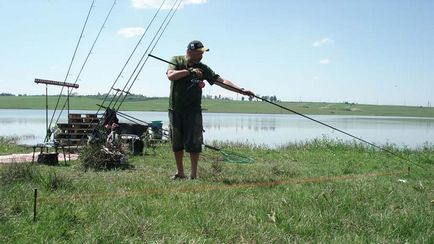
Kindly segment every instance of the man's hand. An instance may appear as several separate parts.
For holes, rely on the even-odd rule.
[[[188,70],[191,75],[196,78],[201,79],[203,78],[203,74],[201,69],[197,68],[189,68]]]

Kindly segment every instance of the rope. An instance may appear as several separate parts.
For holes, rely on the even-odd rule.
[[[300,184],[311,183],[316,183],[341,180],[353,180],[368,177],[374,177],[391,176],[404,174],[410,172],[407,170],[402,170],[400,171],[392,172],[359,174],[353,175],[329,176],[323,176],[311,178],[291,179],[276,181],[245,183],[226,185],[206,185],[200,188],[196,186],[184,188],[177,187],[171,188],[163,188],[149,189],[141,191],[119,192],[96,193],[84,194],[65,195],[57,197],[40,197],[39,202],[56,203],[62,203],[68,201],[80,201],[88,199],[93,200],[97,200],[112,199],[116,197],[134,197],[152,194],[160,195],[165,194],[192,193],[196,193],[210,191],[235,190],[236,189],[245,189],[263,187],[270,187],[280,185]]]

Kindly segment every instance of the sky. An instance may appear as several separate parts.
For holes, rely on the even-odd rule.
[[[212,68],[219,75],[259,95],[275,96],[284,101],[337,102],[422,106],[432,106],[434,100],[434,1],[428,0],[309,0],[303,1],[279,0],[184,0],[151,54],[165,59],[184,54],[188,43],[192,40],[200,40],[211,50],[204,54],[203,62]],[[134,70],[175,0],[167,0],[124,70],[120,72],[162,1],[158,0],[118,0],[84,66],[85,60],[113,2],[112,0],[95,0],[86,26],[69,73],[68,69],[92,1],[88,0],[0,0],[0,93],[27,94],[45,94],[45,85],[33,83],[35,78],[47,79],[80,84],[73,92],[84,95],[110,92],[111,87],[123,89]],[[170,84],[165,75],[168,64],[149,58],[131,88],[130,92],[147,96],[168,96]],[[237,99],[242,97],[219,87],[207,85],[203,91],[204,95],[220,95]],[[48,86],[49,94],[59,94],[61,87]]]

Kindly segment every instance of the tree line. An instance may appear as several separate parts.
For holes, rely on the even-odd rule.
[[[150,97],[138,94],[130,94],[126,97],[125,101],[143,101],[157,99],[162,98],[164,97]],[[77,93],[71,93],[70,96],[73,97],[85,97],[99,99],[103,99],[108,95],[105,93],[103,94],[99,93],[95,95],[80,95]],[[205,99],[218,100],[234,100],[234,99],[230,97],[226,97],[219,95],[205,95],[201,96]],[[279,101],[275,95],[271,96],[260,96],[258,93],[257,96],[270,101],[275,102]],[[29,96],[26,94],[20,94],[16,95],[11,93],[6,93],[2,92],[4,93],[0,93],[0,96]],[[245,96],[241,96],[241,101],[245,101],[247,98],[250,102],[251,101],[256,98],[250,97],[246,98]],[[112,99],[115,95],[111,94],[107,96]]]

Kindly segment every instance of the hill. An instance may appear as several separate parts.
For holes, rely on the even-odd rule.
[[[434,108],[428,107],[404,106],[382,105],[373,105],[349,103],[331,103],[309,102],[276,102],[285,107],[303,114],[318,115],[361,115],[384,116],[428,117],[434,117]],[[202,107],[204,111],[208,112],[225,113],[257,113],[270,114],[291,113],[262,101],[241,101],[227,100],[203,99]],[[45,96],[39,95],[34,95],[30,96],[0,96],[0,109],[45,109]],[[129,98],[122,104],[121,111],[167,111],[168,105],[168,98],[148,98],[141,96],[133,98]],[[101,96],[74,96],[70,98],[70,109],[75,110],[97,110],[97,104],[101,104],[103,100]],[[48,96],[49,110],[54,108],[58,100],[58,96]],[[62,108],[66,98],[62,97],[59,102],[58,110]]]

